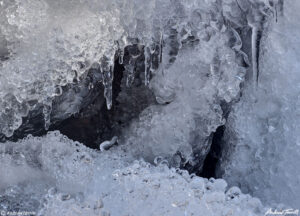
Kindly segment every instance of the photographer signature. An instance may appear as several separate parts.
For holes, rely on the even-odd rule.
[[[288,215],[298,215],[299,213],[299,209],[292,209],[278,210],[274,209],[276,210],[272,210],[271,207],[265,214],[265,216],[270,215],[285,215],[283,216]]]

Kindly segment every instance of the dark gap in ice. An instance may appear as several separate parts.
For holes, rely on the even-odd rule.
[[[50,128],[53,130],[58,130],[69,138],[75,141],[79,141],[88,147],[95,149],[99,149],[99,137],[102,141],[105,140],[109,140],[113,136],[112,132],[113,130],[112,125],[112,116],[115,110],[115,105],[113,105],[111,110],[108,110],[105,103],[103,103],[103,97],[101,93],[91,105],[92,109],[96,109],[91,111],[95,112],[94,114],[85,116],[79,115],[83,112],[86,112],[86,107],[77,115],[73,115],[69,118],[63,121],[56,127]],[[113,104],[116,104],[116,99],[121,90],[121,83],[123,76],[124,66],[115,61],[114,71],[113,90]]]
[[[217,174],[217,168],[220,161],[221,155],[224,149],[223,148],[223,139],[224,133],[226,126],[226,124],[218,127],[215,132],[210,135],[208,142],[211,142],[210,148],[203,162],[195,164],[194,166],[188,164],[181,168],[185,169],[190,172],[188,173],[193,173],[197,175],[198,176],[206,178],[218,178],[223,177]],[[238,101],[234,101],[230,103],[226,103],[225,101],[221,101],[220,104],[221,107],[223,112],[223,119],[227,119],[231,110],[232,104],[237,102]],[[195,156],[197,156],[196,153]]]
[[[122,129],[127,127],[134,118],[138,117],[141,112],[147,107],[156,103],[153,92],[144,84],[144,64],[145,60],[143,55],[139,56],[136,61],[137,70],[134,81],[131,87],[126,87],[126,74],[124,65],[119,63],[118,57],[114,64],[113,97],[112,99],[113,105],[111,110],[107,110],[103,93],[104,89],[101,83],[101,72],[97,66],[91,68],[83,79],[63,87],[63,93],[54,99],[52,103],[51,123],[49,131],[57,130],[74,141],[78,141],[91,148],[98,149],[100,143],[106,140],[110,140],[115,135],[120,135]],[[34,136],[44,136],[47,132],[44,126],[45,122],[43,112],[43,106],[38,104],[35,109],[29,112],[28,116],[23,118],[23,123],[14,133],[10,138],[0,133],[0,142],[11,141],[15,142],[25,137],[30,134]],[[124,54],[124,63],[127,64],[130,58],[129,47],[126,47]],[[75,115],[76,108],[80,110]],[[67,112],[66,105],[69,105]]]
[[[52,130],[58,130],[72,140],[81,142],[88,147],[95,149],[99,149],[99,144],[107,140],[111,140],[112,137],[120,135],[123,129],[127,127],[133,119],[138,117],[141,112],[147,107],[156,103],[153,93],[144,83],[144,64],[145,60],[143,54],[136,58],[136,71],[134,74],[135,78],[131,86],[129,88],[126,84],[127,75],[123,64],[120,64],[118,60],[115,61],[114,70],[114,76],[112,90],[113,88],[112,107],[109,111],[105,103],[103,95],[103,91],[98,93],[98,95],[92,104],[83,107],[79,113],[68,118],[57,125],[50,128]],[[138,46],[133,45],[125,48],[124,55],[124,64],[128,64],[130,56],[130,52]]]
[[[221,125],[223,126],[218,127],[215,133],[213,133],[213,136],[211,145],[210,150],[205,159],[204,162],[202,170],[200,173],[198,173],[199,176],[207,178],[212,178],[210,177],[216,178],[216,167],[219,161],[220,156],[221,152],[222,144],[222,140],[225,128],[225,125]]]
[[[255,46],[256,46],[256,56],[255,54],[256,58],[255,60],[256,62],[256,68],[257,72],[256,77],[257,75],[256,79],[257,84],[258,82],[260,73],[259,69],[259,65],[260,61],[259,63],[260,56],[259,58],[260,54],[260,47],[262,36],[262,32],[263,31],[259,30],[257,32],[257,38]]]

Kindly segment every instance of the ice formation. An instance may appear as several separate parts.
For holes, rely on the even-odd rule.
[[[299,185],[300,181],[300,170],[298,166],[300,153],[300,111],[299,107],[300,103],[300,88],[299,63],[300,53],[298,48],[299,44],[297,41],[300,36],[299,23],[297,19],[300,6],[299,2],[293,1],[286,1],[284,7],[285,15],[275,22],[270,24],[269,29],[263,37],[263,55],[260,60],[260,73],[258,85],[255,89],[252,84],[246,88],[240,102],[235,105],[229,116],[225,133],[226,150],[220,163],[221,173],[224,173],[223,177],[228,180],[229,184],[240,186],[243,192],[250,192],[254,195],[262,199],[265,203],[283,203],[295,208],[299,207],[300,201],[299,197],[300,191]]]
[[[250,23],[263,25],[262,16],[257,15],[254,21],[244,17],[234,17],[235,13],[233,9],[240,10],[237,6],[237,2],[225,1],[221,4],[199,1],[199,3],[194,2],[183,10],[185,24],[174,30],[174,26],[165,28],[163,53],[158,52],[161,63],[154,72],[149,86],[154,92],[158,104],[151,106],[144,110],[137,120],[133,121],[131,127],[124,132],[124,142],[131,147],[132,151],[138,156],[142,156],[151,162],[157,156],[162,156],[176,166],[183,166],[188,163],[193,166],[197,164],[200,171],[211,142],[211,135],[219,125],[223,125],[225,121],[221,104],[228,104],[238,97],[240,92],[240,85],[244,80],[249,61],[247,55],[242,49],[242,39],[236,31],[250,28]],[[245,6],[250,19],[252,11],[251,5],[267,12],[268,7],[260,2],[249,2]]]
[[[263,215],[266,211],[258,199],[242,193],[248,193],[261,199],[265,205],[299,207],[299,192],[300,173],[296,166],[300,155],[299,124],[299,53],[298,49],[299,27],[297,20],[300,3],[294,1],[268,0],[45,0],[0,0],[0,140],[7,140],[18,128],[23,127],[24,136],[36,128],[27,128],[29,121],[39,121],[37,115],[44,115],[45,130],[54,122],[59,122],[84,109],[87,116],[96,106],[99,113],[106,100],[107,111],[114,122],[110,126],[111,132],[96,126],[99,151],[90,149],[65,137],[58,132],[50,132],[44,137],[28,137],[20,141],[0,143],[0,210],[37,210],[39,215],[200,215]],[[190,167],[197,173],[201,171],[216,129],[225,124],[226,128],[222,148],[223,152],[218,168],[219,175],[226,180],[230,186],[240,186],[229,188],[223,179],[205,179],[180,169]],[[118,93],[112,88],[118,76]],[[104,118],[99,118],[97,126],[104,124]],[[112,140],[104,141],[99,133],[107,133],[104,138]],[[115,70],[117,65],[122,65],[122,70]],[[98,97],[97,103],[89,104]],[[114,103],[118,103],[114,112]]]
[[[118,12],[112,9],[110,13],[102,12],[102,16],[97,16],[93,13],[91,5],[82,1],[77,4],[72,4],[72,1],[15,1],[1,1],[0,7],[1,26],[0,32],[4,37],[8,52],[8,60],[1,63],[1,107],[3,111],[1,113],[1,131],[8,136],[12,135],[13,130],[17,129],[22,124],[22,117],[26,116],[29,110],[33,109],[37,104],[43,104],[47,127],[50,120],[51,104],[53,97],[62,93],[61,87],[80,78],[85,71],[95,62],[99,62],[103,56],[107,56],[106,61],[113,61],[114,49],[112,45],[116,39],[120,37],[122,28],[118,27]],[[108,20],[111,24],[112,28],[106,28]],[[113,18],[112,14],[117,14]]]
[[[73,142],[57,132],[52,132],[43,137],[29,137],[17,143],[8,142],[0,146],[1,177],[0,182],[0,207],[2,211],[19,210],[33,211],[40,215],[46,216],[59,215],[63,216],[102,215],[144,215],[197,215],[202,214],[215,216],[226,215],[262,215],[266,210],[258,199],[242,193],[237,187],[228,188],[226,182],[221,179],[204,179],[200,177],[188,175],[187,171],[169,168],[163,163],[154,166],[141,160],[135,160],[115,148],[109,152],[103,152],[89,149],[77,142]],[[17,172],[23,178],[15,178]]]
[[[112,105],[112,86],[114,62],[117,55],[123,63],[124,48],[131,44],[139,44],[138,49],[129,53],[130,59],[125,67],[129,86],[132,81],[136,68],[136,59],[140,56],[144,56],[145,85],[150,82],[151,74],[160,67],[162,71],[174,61],[179,50],[187,43],[200,41],[204,42],[222,35],[232,34],[237,42],[229,47],[236,51],[241,58],[247,57],[241,50],[241,41],[234,28],[247,27],[250,22],[255,26],[263,20],[263,15],[268,12],[269,5],[262,3],[265,1],[245,1],[248,3],[240,3],[231,0],[223,1],[166,1],[158,0],[144,1],[138,0],[122,1],[118,0],[110,1],[83,0],[75,3],[71,0],[60,1],[44,0],[23,1],[19,0],[9,1],[2,0],[0,6],[0,18],[1,52],[5,53],[5,61],[1,62],[1,123],[1,132],[9,137],[22,123],[22,118],[38,104],[42,103],[46,129],[50,124],[50,117],[53,97],[62,94],[62,87],[77,80],[81,80],[92,65],[99,64],[102,74],[102,82],[105,88],[104,93],[109,109]],[[240,13],[245,13],[248,17],[239,17]],[[218,49],[220,55],[227,54]],[[205,63],[213,65],[213,61]],[[243,12],[236,7],[243,8]],[[229,91],[225,87],[224,91]],[[238,85],[234,84],[233,88]]]

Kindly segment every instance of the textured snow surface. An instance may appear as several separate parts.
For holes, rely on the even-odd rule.
[[[280,18],[277,23],[273,23],[264,39],[263,54],[260,61],[261,63],[258,86],[254,89],[252,85],[247,87],[241,100],[234,108],[229,117],[225,137],[227,144],[225,148],[227,151],[222,161],[220,162],[221,170],[225,172],[223,176],[230,184],[240,186],[243,192],[250,193],[260,198],[266,203],[282,203],[296,208],[300,206],[300,171],[299,167],[300,147],[300,80],[299,72],[300,62],[299,40],[300,34],[300,26],[298,21],[300,5],[299,1],[286,1],[284,6],[285,16]]]
[[[113,216],[130,215],[200,215],[214,215],[218,216],[225,215],[261,215],[266,211],[258,199],[241,193],[237,187],[229,188],[223,179],[206,179],[190,175],[185,171],[168,168],[164,161],[157,161],[157,167],[140,160],[134,161],[116,148],[108,152],[102,152],[88,149],[80,143],[71,141],[58,132],[52,132],[43,137],[29,137],[17,143],[8,142],[0,146],[1,177],[0,182],[0,210],[15,210],[38,211],[38,215],[60,216],[91,215],[109,215]]]

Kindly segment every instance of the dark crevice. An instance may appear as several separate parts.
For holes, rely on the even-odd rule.
[[[219,161],[222,148],[222,139],[224,134],[225,126],[223,125],[219,127],[218,127],[215,133],[213,133],[213,136],[211,146],[209,152],[206,157],[204,161],[203,167],[201,172],[196,175],[198,175],[202,177],[209,178],[216,178],[216,167]]]
[[[209,138],[208,142],[211,142],[211,144],[207,154],[203,162],[201,161],[198,163],[192,165],[192,164],[188,163],[180,166],[181,169],[183,169],[187,170],[190,174],[194,174],[201,177],[208,178],[218,178],[217,173],[216,174],[218,164],[221,157],[222,150],[223,144],[222,146],[224,132],[225,130],[225,125],[222,125],[217,128],[216,132],[212,133],[210,137]],[[184,159],[181,155],[179,151],[177,154],[178,155],[182,158],[182,162]],[[197,158],[197,153],[193,155]]]
[[[117,101],[116,100],[121,90],[121,82],[123,75],[124,67],[116,61],[114,68],[113,91],[113,95],[112,99],[113,103],[111,110],[108,110],[105,103],[103,103],[103,97],[100,91],[98,96],[92,104],[88,107],[84,107],[78,114],[74,115],[67,119],[61,122],[57,125],[52,127],[51,130],[58,130],[69,138],[78,141],[82,143],[88,147],[95,149],[99,149],[99,142],[111,139],[113,131],[112,117],[114,114]],[[89,110],[96,112],[90,115]]]
[[[49,130],[45,130],[44,123],[43,106],[39,103],[34,110],[29,112],[28,116],[23,118],[23,124],[14,133],[12,137],[6,137],[0,133],[0,143],[9,140],[14,142],[25,137],[29,134],[36,136],[40,136],[44,135],[49,131],[57,130],[72,140],[78,141],[91,148],[98,149],[100,143],[106,140],[110,140],[115,135],[119,136],[124,128],[128,127],[131,121],[135,118],[148,106],[156,103],[153,93],[144,83],[144,64],[145,60],[142,54],[136,60],[136,68],[135,79],[130,87],[126,87],[126,81],[127,75],[123,64],[120,64],[117,57],[114,66],[114,72],[112,99],[112,109],[108,110],[105,103],[105,99],[103,95],[104,89],[101,80],[101,72],[96,65],[92,67],[82,79],[75,83],[69,84],[63,87],[63,94],[55,98],[52,103],[51,124]],[[130,51],[137,48],[137,44],[125,48],[124,55],[124,64],[128,64],[130,56]],[[69,103],[69,107],[63,107]],[[77,108],[79,110],[74,115]]]
[[[255,60],[256,62],[256,68],[257,72],[256,77],[256,81],[258,84],[259,78],[260,73],[259,75],[260,72],[259,69],[260,50],[260,46],[262,37],[262,31],[258,30],[257,33],[257,38],[255,46],[256,46],[256,56],[255,54],[256,58]]]
[[[83,107],[78,114],[72,116],[52,127],[51,130],[58,130],[69,138],[78,141],[91,148],[95,149],[99,149],[99,144],[106,140],[110,140],[114,136],[119,136],[124,128],[128,127],[131,121],[135,118],[147,107],[151,104],[155,103],[155,98],[152,91],[144,84],[144,64],[145,60],[143,55],[140,55],[135,61],[136,72],[134,74],[135,78],[129,88],[126,84],[127,78],[128,75],[123,65],[117,59],[115,62],[114,70],[112,106],[110,110],[107,109],[103,95],[103,91],[99,91],[98,95],[92,103],[92,104]],[[128,64],[130,56],[130,52],[136,51],[138,47],[136,44],[125,48],[123,61],[125,65]],[[99,85],[103,85],[100,82]]]
[[[223,141],[224,142],[223,138],[225,129],[226,128],[226,124],[218,127],[215,132],[211,134],[208,138],[207,142],[211,143],[208,150],[206,151],[208,152],[204,160],[192,165],[192,164],[189,163],[181,165],[180,168],[187,170],[190,174],[195,174],[198,176],[206,178],[220,178],[221,176],[217,174],[217,170],[221,157],[223,151],[224,151],[223,147],[224,147]],[[238,102],[235,100],[230,103],[224,102],[226,101],[221,101],[220,104],[221,107],[223,112],[223,119],[227,119],[230,113],[232,106],[232,104]],[[196,158],[199,156],[195,152],[194,157]],[[185,159],[181,157],[183,162],[184,160]],[[180,152],[178,155],[181,156]]]

